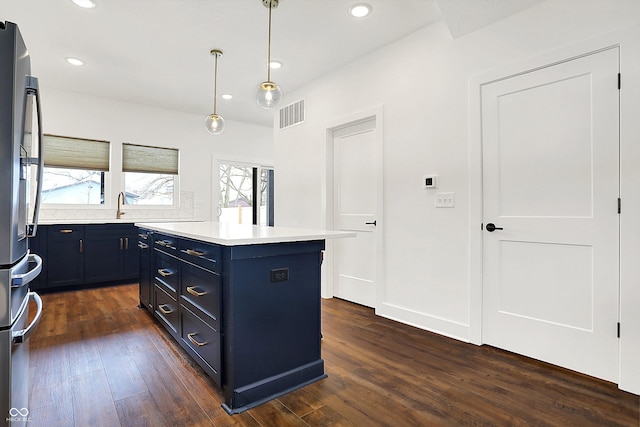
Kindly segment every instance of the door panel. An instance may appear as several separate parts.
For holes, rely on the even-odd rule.
[[[374,119],[340,129],[334,132],[334,170],[336,217],[338,230],[356,232],[356,238],[348,239],[337,239],[334,246],[336,253],[336,281],[334,287],[334,295],[347,300],[371,307],[375,306],[376,295],[375,291],[376,227],[373,223],[376,219],[377,197],[376,150],[374,130],[376,125]]]
[[[592,204],[592,161],[590,92],[591,80],[589,75],[578,75],[544,84],[544,76],[540,77],[539,86],[519,88],[520,81],[504,83],[503,86],[513,86],[513,92],[499,94],[497,100],[499,137],[500,145],[497,152],[500,188],[500,198],[499,215],[504,216],[519,216],[590,217]]]
[[[485,85],[482,89],[483,175],[483,223],[493,223],[503,229],[490,232],[485,229],[483,242],[483,342],[611,381],[617,381],[617,353],[619,216],[617,212],[617,199],[619,195],[618,48],[613,48]]]

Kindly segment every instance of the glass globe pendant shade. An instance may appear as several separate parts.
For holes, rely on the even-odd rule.
[[[223,117],[219,115],[214,113],[206,117],[205,122],[205,126],[208,132],[214,135],[218,135],[222,133],[224,129],[224,121]]]
[[[275,83],[268,81],[266,81],[259,84],[256,94],[256,99],[257,103],[261,108],[266,109],[270,109],[276,107],[280,102],[282,98],[282,91],[279,86]]]

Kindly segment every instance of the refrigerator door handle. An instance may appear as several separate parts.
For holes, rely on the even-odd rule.
[[[37,177],[37,185],[32,224],[28,228],[27,237],[33,237],[36,235],[38,222],[42,188],[44,162],[43,149],[43,135],[42,118],[38,78],[31,76],[27,76],[26,90],[28,95],[35,95],[38,129],[38,153],[37,164],[38,168]]]
[[[21,287],[29,283],[38,276],[42,269],[42,258],[35,254],[29,254],[26,259],[29,260],[26,262],[34,262],[36,265],[32,269],[25,273],[21,274],[12,275],[11,280],[11,287],[16,288]]]
[[[42,301],[40,297],[37,293],[33,292],[29,292],[28,295],[29,299],[35,302],[37,307],[37,311],[34,317],[29,325],[24,329],[16,331],[12,334],[12,340],[13,344],[20,344],[25,342],[34,331],[41,319],[42,315],[42,310],[43,306]]]

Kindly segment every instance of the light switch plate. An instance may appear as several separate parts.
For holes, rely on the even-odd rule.
[[[435,208],[451,208],[455,207],[455,192],[440,192],[435,194]]]

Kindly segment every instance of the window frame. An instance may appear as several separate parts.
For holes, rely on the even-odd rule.
[[[172,204],[126,204],[126,209],[139,210],[180,209],[180,163],[181,157],[179,148],[155,146],[126,142],[122,142],[120,149],[120,178],[120,191],[126,194],[125,190],[126,180],[126,173],[145,173],[150,174],[153,172],[138,172],[130,171],[128,172],[124,170],[125,156],[125,145],[143,147],[152,149],[155,148],[162,150],[175,150],[177,153],[177,169],[176,174],[164,173],[157,172],[160,174],[169,175],[173,175],[173,187]]]
[[[107,171],[95,170],[98,172],[104,172],[103,192],[102,194],[103,202],[98,204],[60,203],[52,203],[42,200],[42,208],[56,210],[104,210],[110,208],[109,196],[112,188],[112,175],[111,168],[113,163],[112,155],[112,151],[114,144],[110,141],[91,138],[74,137],[61,135],[50,134],[46,133],[43,137],[64,138],[62,139],[100,142],[108,144],[108,156]],[[76,169],[79,170],[94,171],[94,169],[70,168],[66,168],[58,166],[47,166],[45,163],[44,168]],[[30,191],[35,191],[35,187]],[[37,143],[45,143],[41,141]]]

